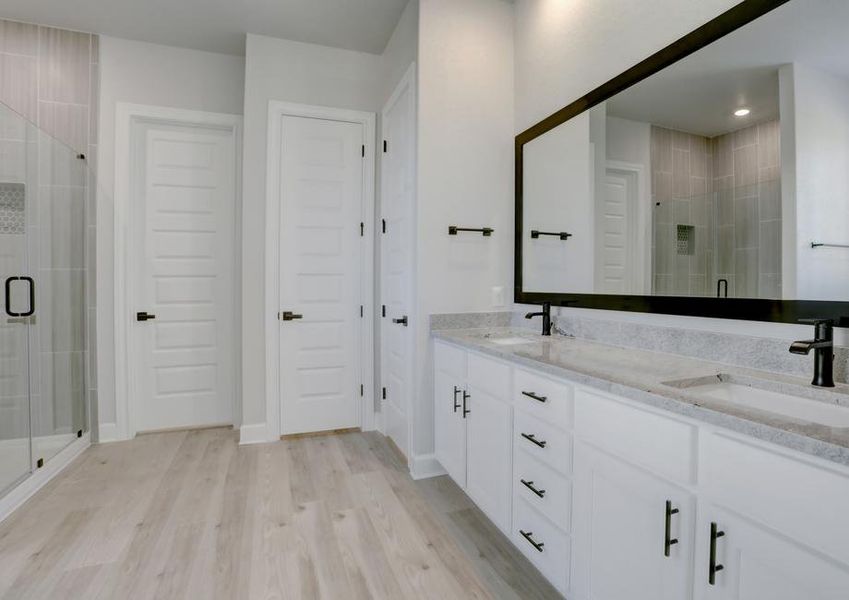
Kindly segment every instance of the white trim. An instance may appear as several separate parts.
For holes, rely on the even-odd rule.
[[[114,214],[114,295],[115,385],[116,422],[114,430],[108,431],[108,425],[99,427],[103,440],[124,440],[133,438],[136,432],[132,411],[132,401],[134,373],[133,368],[135,351],[129,327],[129,316],[132,311],[132,266],[128,261],[132,258],[129,222],[131,193],[131,167],[133,160],[131,129],[134,122],[143,121],[187,126],[217,127],[230,131],[233,137],[236,172],[234,181],[236,214],[234,225],[234,296],[233,333],[234,337],[233,372],[233,420],[238,422],[241,415],[241,365],[240,346],[241,342],[240,295],[241,267],[240,255],[241,243],[241,178],[242,116],[229,114],[126,103],[117,103],[116,108],[115,160]]]
[[[118,438],[118,428],[117,423],[103,423],[99,424],[98,435],[98,444],[120,441],[122,438]]]
[[[263,443],[270,441],[268,435],[266,426],[263,422],[259,424],[245,425],[240,427],[239,431],[240,435],[239,444],[244,445]]]
[[[35,471],[0,499],[0,523],[9,516],[27,500],[63,470],[86,449],[90,446],[90,432],[85,432],[83,436],[75,440],[46,462],[43,467]]]
[[[280,211],[278,201],[280,152],[281,148],[281,123],[283,116],[293,116],[358,123],[363,126],[363,142],[365,146],[363,172],[362,223],[375,224],[374,198],[375,194],[375,142],[376,118],[375,113],[270,100],[268,105],[267,140],[265,261],[265,327],[266,361],[266,438],[270,442],[279,439],[281,428],[281,404],[279,373],[279,339],[280,327],[277,318],[279,308],[279,239]],[[364,316],[361,320],[361,380],[364,390],[360,403],[361,414],[360,425],[363,431],[375,429],[374,342],[374,240],[376,228],[372,226],[372,231],[363,237],[361,302],[364,307]]]
[[[385,123],[388,110],[395,105],[406,87],[409,91],[412,107],[410,118],[411,143],[410,166],[412,175],[411,197],[409,218],[410,222],[409,258],[411,262],[408,266],[410,270],[408,296],[409,345],[408,353],[411,363],[409,370],[409,388],[412,392],[416,387],[417,377],[417,339],[419,326],[416,307],[417,262],[416,258],[417,238],[417,153],[418,143],[417,114],[418,110],[416,81],[417,65],[415,61],[410,64],[381,110],[381,123]],[[411,457],[414,437],[413,422],[414,399],[411,393],[406,405],[407,431],[407,447],[401,449],[405,456]],[[381,408],[378,425],[380,432],[386,435],[386,414],[383,408],[386,401],[380,400]],[[383,170],[381,170],[381,214],[376,215],[375,224],[375,231],[379,229],[382,216]],[[381,328],[389,325],[380,319]],[[382,330],[380,334],[382,357]],[[381,304],[383,290],[381,281]]]
[[[413,480],[418,480],[440,476],[448,474],[438,461],[435,454],[426,454],[424,455],[415,455],[409,462],[410,474]]]

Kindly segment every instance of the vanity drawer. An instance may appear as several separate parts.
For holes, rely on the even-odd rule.
[[[700,478],[705,491],[713,502],[771,528],[792,539],[824,553],[845,564],[849,564],[849,517],[847,513],[847,500],[849,496],[849,470],[842,467],[833,467],[780,448],[719,432],[705,435],[700,454]]]
[[[468,357],[468,386],[484,391],[497,398],[506,400],[510,383],[510,367],[505,363],[472,353]]]
[[[572,415],[573,391],[571,386],[554,380],[536,373],[516,368],[514,372],[514,383],[513,390],[514,402],[516,406],[533,414],[546,421],[564,429],[572,428]]]
[[[467,351],[438,341],[434,343],[434,361],[435,369],[452,375],[459,379],[463,380],[466,376],[467,360]]]
[[[570,475],[572,470],[572,441],[570,435],[546,422],[535,417],[518,408],[514,412],[514,448],[523,450],[565,475]]]
[[[554,526],[521,499],[517,499],[514,523],[513,537],[514,543],[523,553],[561,593],[565,593],[569,583],[571,542],[569,536]]]
[[[575,436],[595,446],[606,450],[635,465],[642,466],[657,474],[676,482],[694,483],[696,467],[695,452],[698,434],[697,428],[691,424],[645,410],[615,398],[579,387],[575,395]]]
[[[564,476],[520,449],[514,456],[514,486],[516,502],[521,498],[546,516],[556,525],[564,531],[569,531],[571,508],[571,481]]]

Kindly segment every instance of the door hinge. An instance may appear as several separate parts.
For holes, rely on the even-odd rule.
[[[362,222],[360,222],[360,234],[362,238],[364,235],[364,223]]]
[[[386,221],[385,219],[381,219],[382,225],[382,233],[386,234]]]
[[[382,305],[382,317],[386,318],[386,305]]]
[[[360,386],[360,396],[362,397],[364,394],[364,386],[362,383]]]
[[[383,387],[382,390],[382,398],[384,401],[387,397],[387,391],[386,387]]]
[[[362,145],[361,148],[361,155],[364,159],[365,155],[365,145]]]
[[[383,151],[385,154],[388,150],[388,144],[387,140],[383,140]]]

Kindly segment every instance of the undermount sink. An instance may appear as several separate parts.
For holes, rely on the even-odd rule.
[[[735,406],[773,413],[798,420],[838,428],[849,428],[849,407],[843,406],[825,401],[801,397],[761,388],[748,381],[742,382],[729,375],[721,374],[704,378],[666,382],[663,384],[686,390],[694,395],[722,401]]]

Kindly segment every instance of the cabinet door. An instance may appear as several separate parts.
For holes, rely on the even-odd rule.
[[[435,374],[434,389],[435,435],[435,451],[437,459],[452,478],[460,487],[465,488],[466,484],[466,421],[463,414],[463,382],[442,370],[437,370]]]
[[[790,539],[735,514],[730,513],[714,505],[707,504],[700,507],[697,532],[696,573],[696,599],[701,600],[845,600],[849,597],[849,569],[826,557]],[[715,565],[722,567],[715,572],[714,583],[709,582],[710,567],[711,527],[712,522],[723,535],[715,539]]]
[[[512,410],[510,404],[494,397],[476,387],[470,387],[469,408],[470,412],[467,416],[467,493],[491,520],[505,532],[509,534],[512,490],[511,479],[512,467],[511,463],[512,447]]]
[[[695,500],[690,493],[639,468],[629,465],[581,443],[576,443],[575,456],[573,531],[573,591],[577,597],[595,600],[685,600],[692,597],[693,533],[695,520]],[[666,551],[666,537],[677,542],[669,545],[668,557]],[[667,520],[667,500],[671,510]]]

